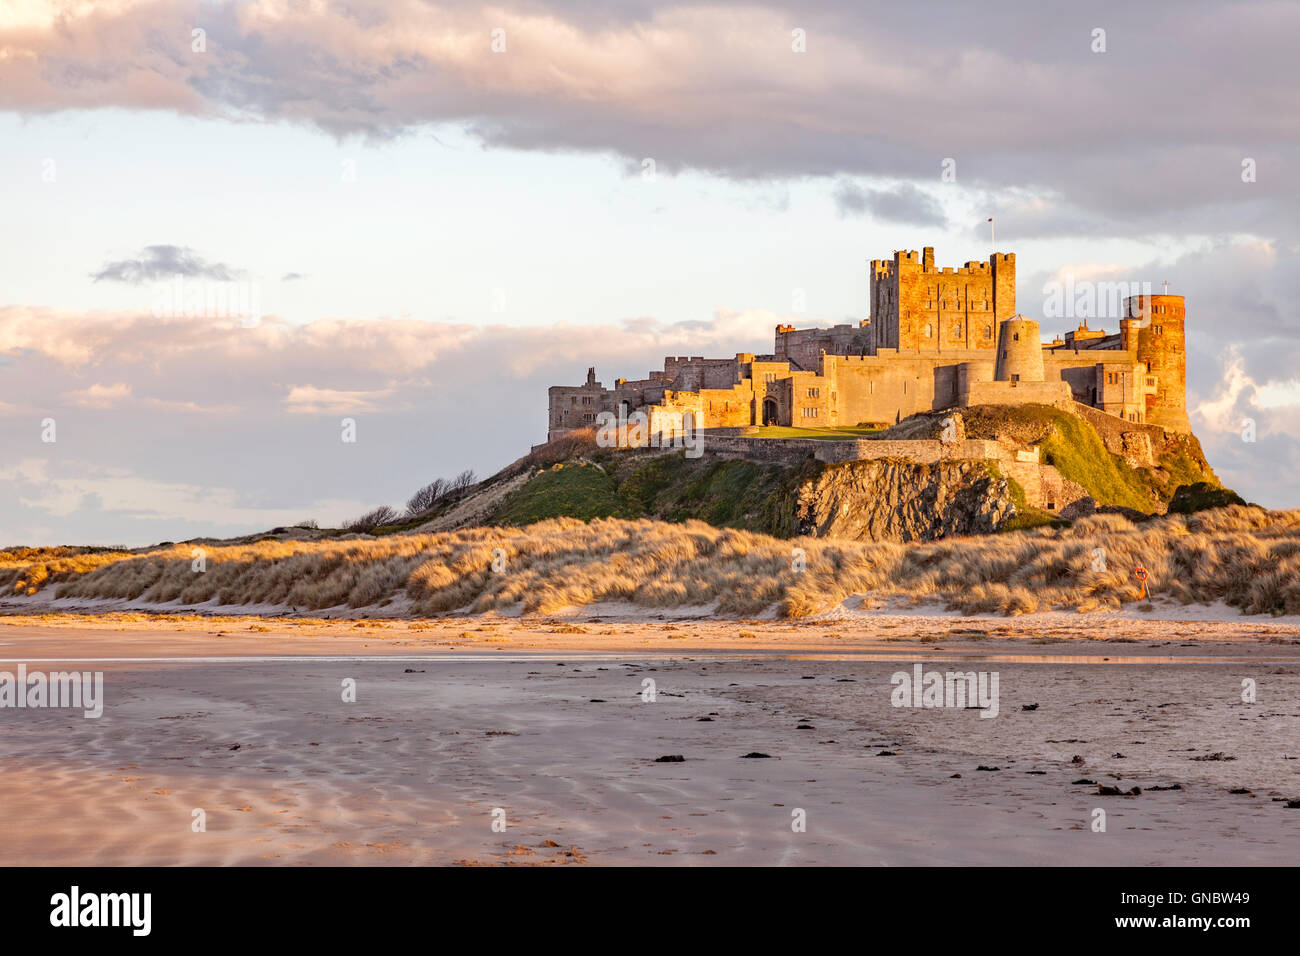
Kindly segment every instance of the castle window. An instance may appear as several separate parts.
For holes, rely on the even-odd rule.
[[[986,325],[984,332],[984,338],[989,340],[992,336],[992,329],[990,325]],[[987,304],[985,307],[987,308]]]
[[[815,418],[819,417],[819,409],[815,408],[801,408],[801,417],[806,418]]]
[[[961,337],[962,331],[962,327],[960,323],[958,323],[953,325],[952,330],[952,337],[955,339]]]
[[[1153,327],[1153,329],[1155,334],[1159,335],[1163,334],[1163,328],[1160,324]]]
[[[820,394],[819,388],[807,388],[807,398],[818,398]]]
[[[764,374],[764,379],[766,383],[771,383],[775,382],[776,378],[776,374],[772,372],[768,372]]]
[[[1020,337],[1018,332],[1013,334],[1013,340],[1018,342]]]
[[[933,338],[933,325],[928,323],[926,324],[925,330],[925,334],[927,338]]]

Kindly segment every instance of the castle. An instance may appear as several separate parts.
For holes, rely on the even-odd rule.
[[[732,358],[666,357],[663,370],[638,380],[617,379],[613,388],[604,388],[590,368],[585,385],[550,387],[548,441],[570,430],[595,426],[602,411],[624,416],[640,411],[646,415],[650,434],[680,432],[685,418],[702,428],[773,425],[815,428],[894,424],[915,413],[969,405],[1042,403],[1066,408],[1077,402],[1125,420],[1185,433],[1191,431],[1185,405],[1184,297],[1148,294],[1125,297],[1117,333],[1088,329],[1087,323],[1044,345],[1037,322],[1015,314],[1015,254],[994,252],[986,262],[972,261],[959,268],[935,268],[932,246],[922,251],[898,251],[891,260],[871,261],[870,317],[852,325],[806,330],[778,324],[772,354],[739,353]]]

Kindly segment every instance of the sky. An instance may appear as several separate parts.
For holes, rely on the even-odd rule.
[[[993,216],[998,250],[1017,253],[1019,310],[1052,335],[1077,321],[1048,315],[1051,283],[1133,281],[1187,296],[1188,408],[1209,460],[1224,483],[1266,507],[1300,507],[1300,321],[1300,59],[1300,5],[1289,3],[936,4],[515,2],[5,0],[0,18],[0,545],[127,544],[239,534],[312,518],[328,526],[468,468],[487,476],[545,439],[547,386],[643,376],[668,356],[770,351],[775,324],[830,325],[866,318],[869,260],[931,245],[941,266],[988,257]]]

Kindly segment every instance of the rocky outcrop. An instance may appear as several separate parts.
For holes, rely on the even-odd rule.
[[[1005,479],[994,476],[984,462],[961,460],[924,464],[894,458],[830,465],[802,484],[797,493],[798,533],[812,536],[907,542],[995,532],[1017,513]]]

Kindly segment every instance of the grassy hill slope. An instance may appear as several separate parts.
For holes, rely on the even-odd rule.
[[[564,460],[540,461],[543,469],[490,514],[489,524],[522,524],[563,516],[582,518],[654,518],[671,521],[701,520],[718,527],[748,529],[784,538],[795,534],[794,506],[800,485],[827,467],[811,460],[799,467],[710,458],[687,459],[683,453],[659,454],[600,449],[590,437],[583,441],[569,438]],[[1101,508],[1122,508],[1136,515],[1164,513],[1182,487],[1176,510],[1185,511],[1243,502],[1219,483],[1194,436],[1177,436],[1150,429],[1156,467],[1136,467],[1108,449],[1098,429],[1113,427],[1107,416],[1091,421],[1051,406],[1020,406],[979,406],[960,410],[968,437],[1004,441],[1039,449],[1042,460],[1085,489]],[[949,411],[915,416],[884,432],[866,432],[842,437],[936,438]],[[1059,517],[1028,507],[1022,490],[1012,482],[1011,495],[1019,511],[1006,530],[1060,524]],[[800,429],[784,429],[782,437],[793,437]],[[1114,428],[1137,428],[1116,420]],[[814,437],[835,437],[820,431]]]

